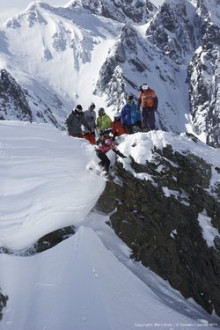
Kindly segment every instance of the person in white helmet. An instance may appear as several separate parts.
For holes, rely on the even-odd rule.
[[[139,96],[137,106],[137,108],[139,111],[141,106],[142,107],[141,118],[142,126],[142,130],[145,131],[154,130],[155,128],[155,112],[157,111],[158,105],[158,98],[154,90],[150,88],[147,84],[142,84],[142,85],[139,90]]]

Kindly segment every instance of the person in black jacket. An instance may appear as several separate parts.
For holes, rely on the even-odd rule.
[[[83,110],[81,105],[77,105],[75,109],[73,109],[66,119],[65,123],[67,127],[68,134],[71,136],[76,137],[83,137],[82,134],[82,125],[83,125],[89,130],[87,131],[92,131],[91,127],[88,124],[84,116]]]

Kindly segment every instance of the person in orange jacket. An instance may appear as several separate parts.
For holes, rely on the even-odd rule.
[[[123,134],[127,134],[128,132],[123,126],[121,122],[121,118],[120,113],[117,112],[114,116],[114,119],[111,125],[111,131],[114,136],[119,136]]]
[[[142,108],[141,117],[143,131],[154,130],[155,128],[155,111],[157,111],[158,103],[158,98],[154,90],[153,90],[146,84],[144,84],[140,87],[139,92],[139,96],[137,106],[137,108],[139,111],[141,106]]]

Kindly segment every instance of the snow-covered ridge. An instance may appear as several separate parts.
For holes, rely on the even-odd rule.
[[[167,324],[174,326],[183,323],[182,329],[189,323],[191,327],[204,326],[211,329],[218,325],[218,318],[214,315],[209,315],[191,299],[186,300],[165,281],[158,277],[148,269],[130,259],[130,250],[114,233],[106,223],[110,217],[94,212],[88,214],[104,188],[106,182],[87,168],[90,162],[98,162],[93,149],[84,139],[72,138],[48,125],[14,121],[0,121],[0,204],[1,208],[0,233],[0,245],[15,249],[19,249],[29,246],[41,236],[55,229],[68,225],[75,225],[76,234],[48,251],[28,257],[0,254],[0,291],[8,298],[0,323],[4,330],[22,330],[26,329],[41,330],[47,325],[56,330],[68,330],[73,326],[78,330],[84,329],[89,330],[105,329],[126,330],[145,325],[152,328],[156,324],[160,324],[160,329],[167,330]],[[161,149],[171,142],[179,151],[191,147],[190,140],[184,136],[176,137],[171,133],[159,132],[144,133],[123,137],[119,147],[126,155],[130,154],[141,163],[151,158],[151,150],[154,144]],[[218,151],[199,143],[194,149],[206,155],[210,152],[211,163]],[[158,309],[161,313],[158,319]]]
[[[153,131],[146,134],[138,133],[124,137],[125,136],[120,137],[121,142],[120,145],[120,150],[127,155],[131,155],[137,163],[141,164],[145,164],[146,161],[152,161],[153,150],[154,148],[161,149],[165,148],[167,145],[171,145],[174,151],[177,151],[183,153],[191,152],[204,159],[215,168],[219,166],[220,162],[220,151],[209,146],[197,140],[196,142],[193,141],[192,136],[183,133],[179,135],[173,133],[161,131]]]
[[[213,146],[218,146],[218,109],[217,105],[218,83],[217,79],[218,53],[218,12],[219,4],[215,1],[213,6],[207,1],[167,1],[159,8],[154,7],[149,1],[131,1],[133,2],[97,0],[91,3],[86,0],[80,1],[76,0],[69,3],[64,7],[54,8],[42,2],[32,3],[25,12],[13,18],[6,23],[1,34],[0,68],[6,69],[21,87],[27,91],[27,101],[33,113],[34,121],[43,122],[48,116],[37,116],[38,108],[43,113],[47,112],[47,105],[60,127],[64,128],[64,118],[73,106],[79,103],[86,109],[92,100],[98,107],[104,107],[110,115],[122,107],[127,93],[133,93],[137,98],[139,85],[145,81],[155,90],[159,98],[159,108],[156,116],[157,128],[178,133],[189,130]],[[204,55],[213,63],[212,70],[207,71],[203,65]],[[202,78],[197,85],[193,79],[202,73]],[[202,93],[204,80],[207,93]],[[199,97],[205,94],[205,102]],[[200,46],[202,51],[198,52]]]
[[[0,246],[12,249],[21,249],[31,245],[38,239],[51,231],[70,225],[76,225],[83,221],[94,205],[104,187],[104,182],[100,177],[95,178],[93,173],[87,169],[87,165],[95,156],[94,151],[85,140],[73,139],[49,125],[9,121],[0,121],[0,138],[1,178],[0,198],[1,208],[0,235]]]

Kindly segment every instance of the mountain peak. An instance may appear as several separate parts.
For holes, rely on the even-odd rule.
[[[136,23],[144,23],[148,21],[152,18],[157,9],[157,7],[153,5],[150,1],[146,0],[114,0],[110,1],[106,0],[92,0],[92,4],[90,0],[73,0],[70,4],[70,8],[82,7],[94,14],[99,15],[116,20],[123,23],[130,20]]]

